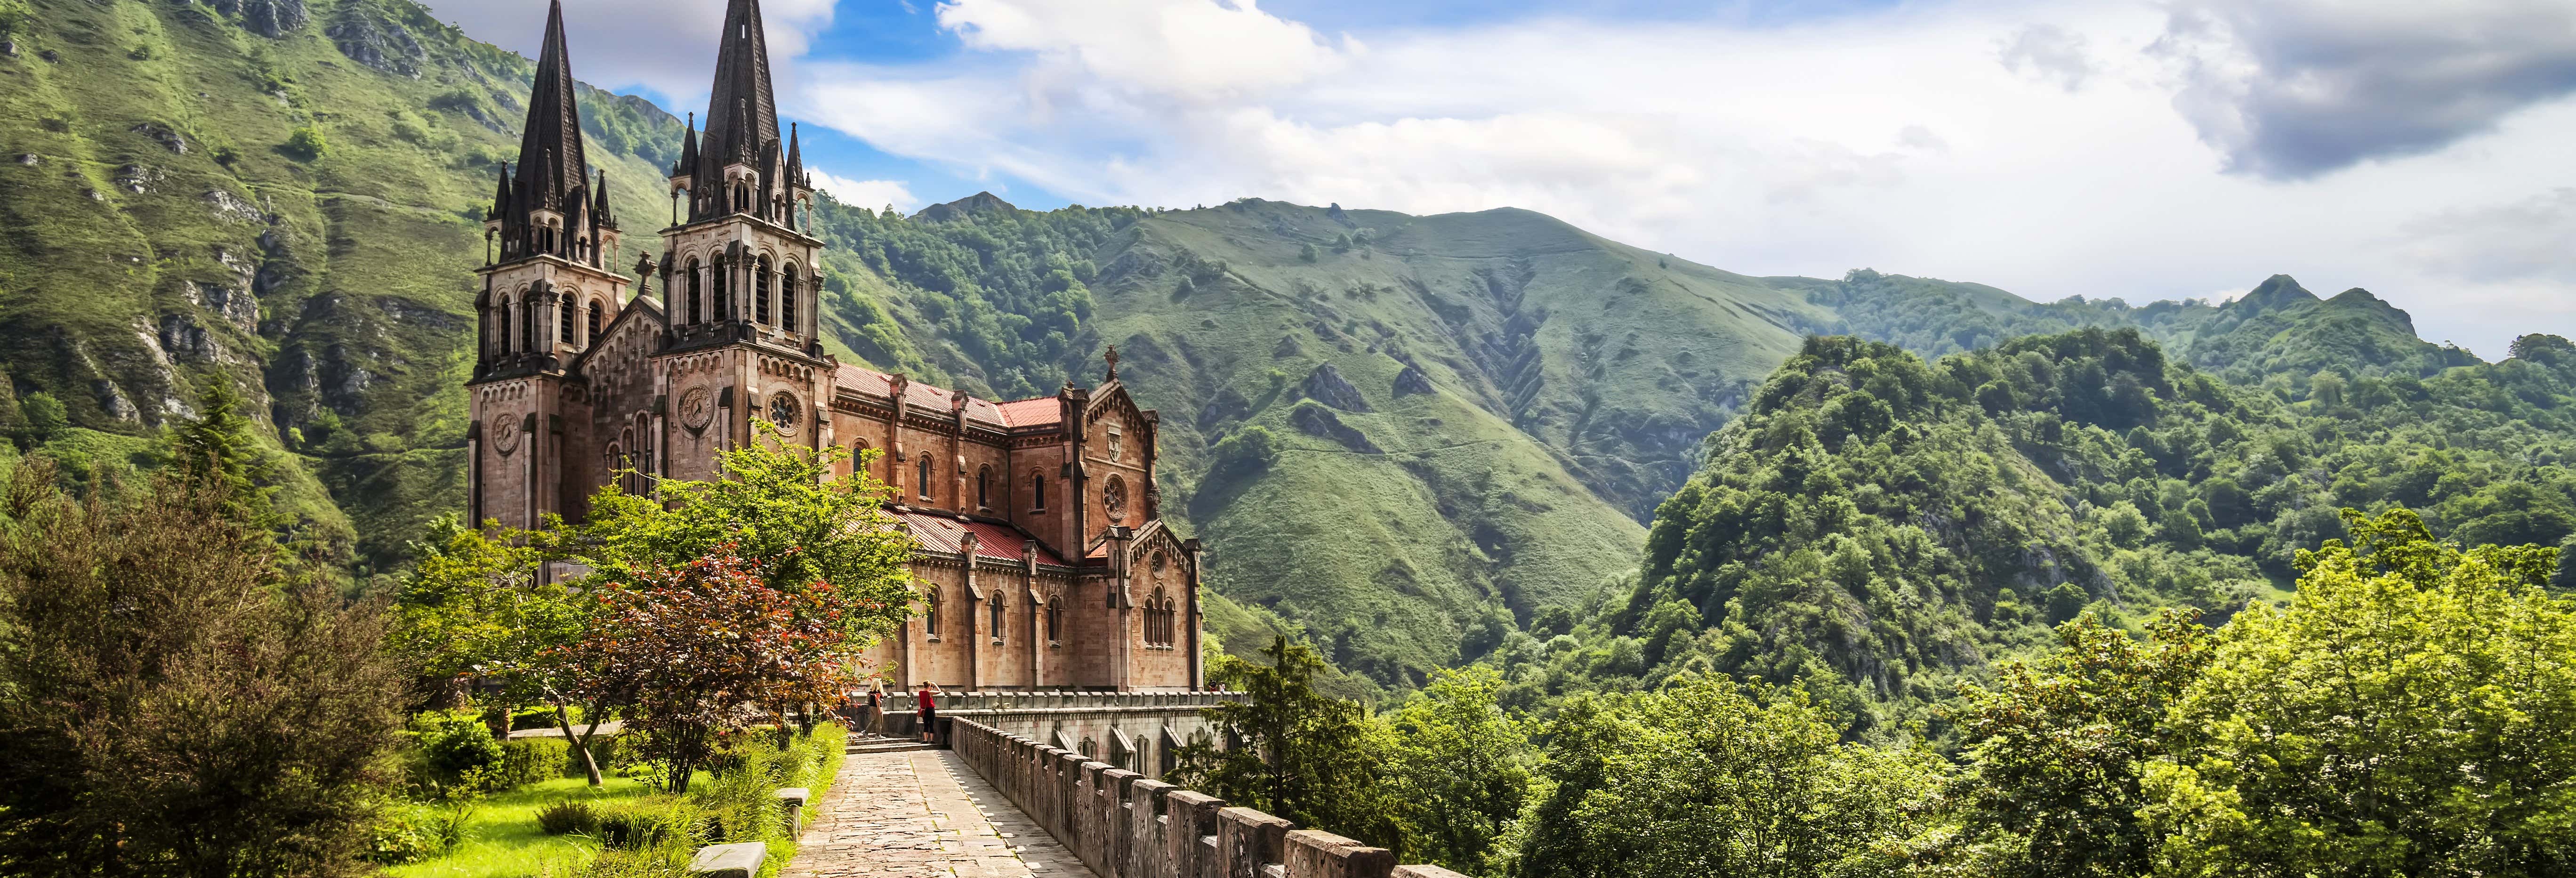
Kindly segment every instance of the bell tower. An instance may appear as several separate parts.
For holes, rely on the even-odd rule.
[[[715,450],[753,440],[752,421],[769,421],[789,441],[810,447],[828,440],[823,397],[835,365],[818,344],[819,239],[810,233],[813,194],[793,128],[781,138],[759,0],[729,0],[707,113],[702,120],[693,116],[670,178],[672,225],[662,232],[666,248],[661,264],[666,344],[656,358],[665,396],[683,432],[673,437],[669,461],[673,478],[706,478]]]
[[[620,245],[619,227],[609,207],[605,175],[593,177],[586,161],[574,78],[570,68],[560,0],[551,7],[542,51],[536,67],[517,167],[502,166],[493,203],[486,216],[487,264],[476,271],[484,281],[478,300],[477,360],[469,389],[475,422],[469,433],[474,520],[497,519],[507,526],[535,527],[548,512],[579,516],[567,505],[580,499],[563,459],[567,427],[589,420],[580,381],[569,373],[576,359],[617,316],[629,280],[611,270]]]

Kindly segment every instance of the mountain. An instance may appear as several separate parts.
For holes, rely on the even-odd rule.
[[[462,488],[463,389],[482,219],[498,163],[514,155],[530,62],[463,36],[418,5],[397,0],[226,0],[203,4],[5,0],[0,9],[8,51],[0,53],[0,174],[0,356],[1,420],[17,419],[29,393],[58,400],[71,428],[33,435],[24,420],[2,425],[72,461],[133,459],[153,428],[190,412],[204,380],[230,381],[259,406],[289,462],[282,499],[309,545],[368,571],[394,564],[428,515],[454,509]],[[643,101],[584,89],[585,127],[641,253],[662,215],[660,170],[677,144],[679,122]]]
[[[2020,338],[1932,363],[1898,347],[1847,337],[1815,338],[1773,375],[1739,419],[1712,437],[1709,464],[1657,511],[1640,576],[1560,649],[1520,636],[1501,650],[1530,691],[1645,686],[1686,671],[1718,671],[1807,687],[1877,734],[1917,719],[1946,734],[1941,705],[1994,661],[2050,644],[2049,627],[2087,609],[2137,627],[2167,606],[2201,607],[2214,624],[2251,601],[2280,600],[2295,578],[2298,554],[2347,535],[2339,510],[2418,509],[2437,534],[2466,543],[2576,547],[2576,346],[2557,336],[2526,336],[2503,363],[2466,365],[2421,378],[2406,359],[2375,361],[2356,348],[2292,397],[2268,378],[2245,386],[2178,361],[2138,329],[2092,329]],[[2356,294],[2320,302],[2284,280],[2230,308],[2252,323],[2281,307],[2304,312],[2284,333],[2326,337],[2404,317]],[[2281,342],[2283,354],[2322,344]]]
[[[1117,346],[1129,387],[1164,416],[1169,508],[1210,544],[1211,627],[1237,645],[1289,630],[1323,643],[1356,689],[1410,687],[1431,670],[1490,653],[1518,631],[1628,593],[1657,508],[1707,462],[1705,437],[1733,422],[1811,334],[1853,334],[1935,357],[2088,326],[2137,329],[2172,360],[2293,404],[2315,393],[2321,371],[2332,394],[2358,395],[2364,378],[2429,382],[2476,359],[2415,339],[2404,315],[2362,292],[2321,300],[2281,278],[2232,303],[2029,302],[1996,287],[1859,271],[1838,279],[1743,276],[1620,244],[1526,210],[1426,216],[1249,199],[1187,212],[1114,206],[1025,212],[988,193],[900,217],[828,201],[821,209],[829,348],[846,359],[996,396],[1028,396],[1098,379],[1104,348]],[[205,380],[229,380],[259,404],[301,538],[363,579],[397,568],[426,519],[459,509],[466,362],[482,216],[500,162],[513,156],[531,63],[467,38],[407,0],[220,0],[205,4],[0,0],[0,223],[1,428],[25,448],[67,461],[64,478],[145,465],[153,431],[191,409]],[[681,122],[644,101],[583,88],[583,126],[635,253],[652,252]]]

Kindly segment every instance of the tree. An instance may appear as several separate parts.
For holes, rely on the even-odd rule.
[[[758,580],[771,587],[794,592],[826,583],[840,637],[863,646],[894,631],[910,616],[913,594],[908,564],[915,544],[884,507],[894,493],[869,473],[875,450],[848,475],[834,478],[830,470],[849,453],[833,447],[817,452],[760,441],[721,452],[717,463],[724,477],[710,481],[660,480],[651,496],[625,494],[614,480],[593,499],[587,524],[558,529],[565,556],[596,570],[599,580],[634,582],[646,574],[673,569],[716,554],[719,547],[755,566]],[[762,424],[760,435],[774,441],[775,433]]]
[[[64,405],[52,395],[41,391],[25,395],[19,403],[28,436],[38,443],[47,441],[70,426]]]
[[[1505,716],[1497,701],[1504,680],[1491,667],[1475,666],[1460,670],[1442,670],[1427,687],[1413,694],[1391,717],[1394,745],[1393,779],[1396,800],[1402,803],[1404,819],[1417,845],[1417,857],[1473,874],[1496,874],[1494,843],[1522,810],[1530,778],[1527,763],[1529,735],[1522,725]]]
[[[1797,689],[1742,685],[1723,677],[1693,675],[1658,693],[1600,699],[1598,706],[1568,707],[1552,730],[1544,776],[1550,789],[1522,828],[1515,874],[1529,878],[1590,876],[1770,875],[1787,876],[1894,874],[1896,866],[1882,849],[1917,833],[1919,819],[1944,779],[1939,758],[1923,749],[1881,749],[1839,742],[1839,729]]]
[[[1219,656],[1209,678],[1217,686],[1245,693],[1245,699],[1208,708],[1204,714],[1215,730],[1231,739],[1231,746],[1219,747],[1215,741],[1195,741],[1183,749],[1174,782],[1308,826],[1321,828],[1402,852],[1405,839],[1382,775],[1390,745],[1383,730],[1359,703],[1327,697],[1314,690],[1313,677],[1324,665],[1310,648],[1278,636],[1263,653],[1270,660],[1267,666],[1232,656]]]
[[[1995,850],[1993,873],[2038,876],[2133,876],[2147,873],[2154,841],[2135,814],[2148,802],[2141,786],[2146,764],[2165,752],[2162,722],[2170,705],[2196,680],[2216,641],[2190,610],[2172,610],[2150,625],[2150,638],[2142,644],[2088,612],[2056,629],[2061,647],[2036,664],[2004,662],[1992,688],[1972,685],[1963,688],[1959,722],[1971,772],[1961,777],[1958,791],[1973,842]]]
[[[276,468],[252,434],[252,421],[238,412],[242,401],[227,379],[209,381],[203,393],[201,414],[174,422],[166,432],[156,456],[179,479],[197,485],[221,485],[228,516],[257,530],[271,530],[284,524],[272,508]]]
[[[1318,249],[1311,243],[1305,243],[1300,246],[1299,256],[1300,262],[1313,263],[1319,259]]]
[[[0,535],[0,874],[185,876],[358,875],[375,871],[359,860],[388,778],[385,757],[394,743],[399,683],[380,650],[379,607],[347,604],[323,582],[290,580],[281,570],[266,534],[233,517],[236,499],[222,480],[188,480],[166,471],[135,496],[73,498],[57,490],[51,466],[30,457],[10,477]]]
[[[2172,708],[2173,754],[2147,767],[2143,819],[2163,839],[2154,854],[2160,875],[2564,875],[2576,870],[2576,608],[2543,590],[2557,563],[2555,548],[2486,546],[2467,550],[2436,541],[2416,513],[2400,508],[2372,518],[2345,512],[2355,542],[2327,541],[2318,551],[2298,553],[2299,592],[2286,611],[2257,606],[2235,616],[2207,669]]]
[[[443,680],[479,680],[499,683],[505,704],[539,702],[553,706],[556,720],[593,787],[604,783],[592,746],[599,725],[612,707],[600,701],[591,670],[576,661],[575,648],[592,628],[599,601],[537,575],[550,549],[548,534],[504,531],[488,534],[460,526],[452,517],[431,523],[432,541],[416,547],[417,562],[397,602],[397,623],[389,646],[418,676]],[[588,728],[577,730],[569,715],[571,707],[581,706]]]
[[[836,586],[825,580],[788,588],[763,576],[763,564],[721,545],[702,558],[680,565],[597,581],[600,619],[568,653],[575,666],[589,669],[602,701],[626,707],[630,726],[644,734],[646,752],[665,766],[668,790],[687,792],[693,772],[715,751],[720,740],[766,716],[777,718],[783,731],[788,706],[816,702],[847,688],[862,645],[847,638]]]

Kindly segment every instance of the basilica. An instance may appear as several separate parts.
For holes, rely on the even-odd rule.
[[[1168,529],[1159,513],[1156,412],[1139,408],[1118,380],[1113,349],[1102,384],[1024,400],[994,401],[837,361],[822,345],[813,191],[793,128],[781,138],[758,0],[730,0],[706,117],[691,120],[678,163],[668,171],[673,215],[658,244],[624,270],[620,218],[611,210],[607,177],[587,163],[560,2],[550,14],[516,167],[503,166],[488,219],[471,402],[469,505],[475,520],[532,528],[550,514],[581,520],[586,499],[610,482],[647,494],[656,479],[718,479],[717,452],[759,440],[875,453],[873,474],[896,491],[888,510],[916,540],[917,612],[902,634],[877,646],[870,658],[894,686],[924,682],[968,691],[1189,692],[1205,687],[1200,645],[1199,544]],[[771,439],[754,433],[755,418],[778,428]]]

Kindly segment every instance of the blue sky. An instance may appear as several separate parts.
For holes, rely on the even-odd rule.
[[[765,0],[785,114],[803,123],[810,162],[845,201],[910,209],[987,190],[1041,210],[1070,203],[1187,206],[1250,196],[1426,213],[1518,207],[1546,212],[1609,237],[1742,273],[1835,276],[1856,267],[1993,284],[2041,301],[2076,295],[2144,300],[2235,295],[2280,271],[2325,294],[2363,286],[2413,313],[2422,332],[2495,358],[2522,331],[2576,333],[2576,77],[2576,5],[2559,0],[1948,0],[1791,2],[1203,0]],[[566,0],[577,76],[686,111],[703,99],[722,0]],[[526,52],[542,14],[524,0],[429,0],[473,36]]]

